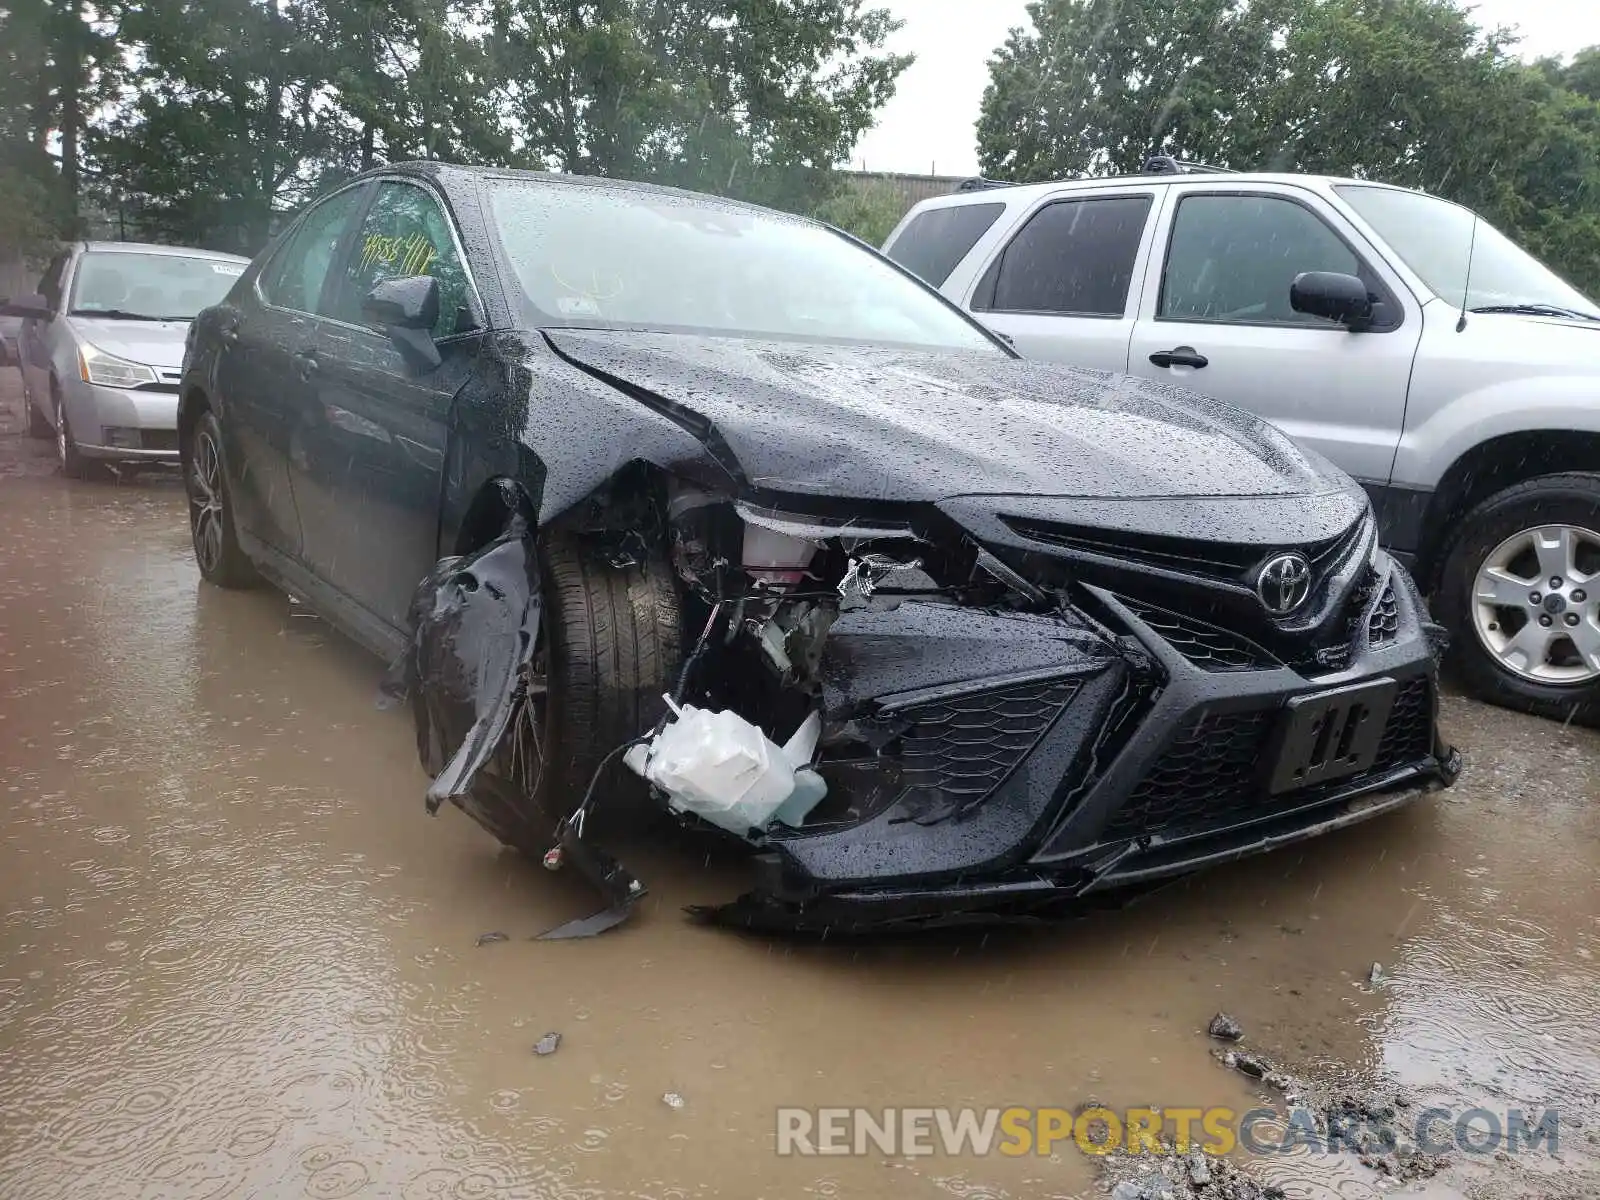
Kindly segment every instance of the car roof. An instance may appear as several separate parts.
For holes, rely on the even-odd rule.
[[[918,211],[940,207],[999,202],[1028,203],[1044,195],[1114,186],[1160,185],[1176,183],[1213,183],[1231,188],[1267,184],[1319,189],[1340,185],[1355,185],[1410,192],[1415,190],[1375,181],[1336,176],[1262,172],[1240,173],[1221,171],[1190,170],[1179,174],[1142,173],[1066,179],[1034,183],[1014,184],[986,180],[966,190],[924,200],[917,207]]]
[[[183,247],[152,243],[117,241],[88,240],[79,244],[85,253],[140,253],[203,258],[241,263],[249,263],[248,258],[228,253],[191,247]]]
[[[596,190],[625,191],[674,197],[813,224],[809,219],[787,212],[704,192],[602,176],[569,174],[555,172],[413,160],[390,164],[365,172],[352,181],[400,174],[430,179],[447,190],[478,180],[499,179]]]

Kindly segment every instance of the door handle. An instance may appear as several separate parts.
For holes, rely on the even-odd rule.
[[[1150,354],[1149,361],[1157,367],[1168,368],[1175,366],[1182,366],[1198,369],[1206,367],[1210,360],[1190,346],[1181,346],[1171,351],[1161,351]]]
[[[309,379],[319,368],[319,364],[315,350],[306,350],[296,353],[293,357],[297,372],[302,379]]]

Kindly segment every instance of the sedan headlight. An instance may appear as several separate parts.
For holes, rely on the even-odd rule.
[[[86,382],[104,386],[128,388],[158,381],[158,376],[153,368],[108,354],[88,344],[81,344],[78,351],[78,357],[81,378]]]

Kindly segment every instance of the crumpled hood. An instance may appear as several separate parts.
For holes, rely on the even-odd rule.
[[[543,335],[564,359],[682,420],[709,443],[719,442],[750,486],[798,494],[914,502],[977,494],[1120,498],[1319,495],[1350,490],[1354,485],[1324,461],[1304,454],[1274,427],[1239,410],[1185,390],[1127,376],[985,355],[623,331],[548,329]]]
[[[157,368],[181,369],[189,321],[151,321],[121,320],[74,315],[69,320],[82,339],[105,353]]]

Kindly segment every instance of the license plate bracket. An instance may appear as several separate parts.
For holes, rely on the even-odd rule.
[[[1282,734],[1269,788],[1273,794],[1297,790],[1359,774],[1373,767],[1396,696],[1397,686],[1393,679],[1383,678],[1332,690],[1293,697],[1287,702]]]

